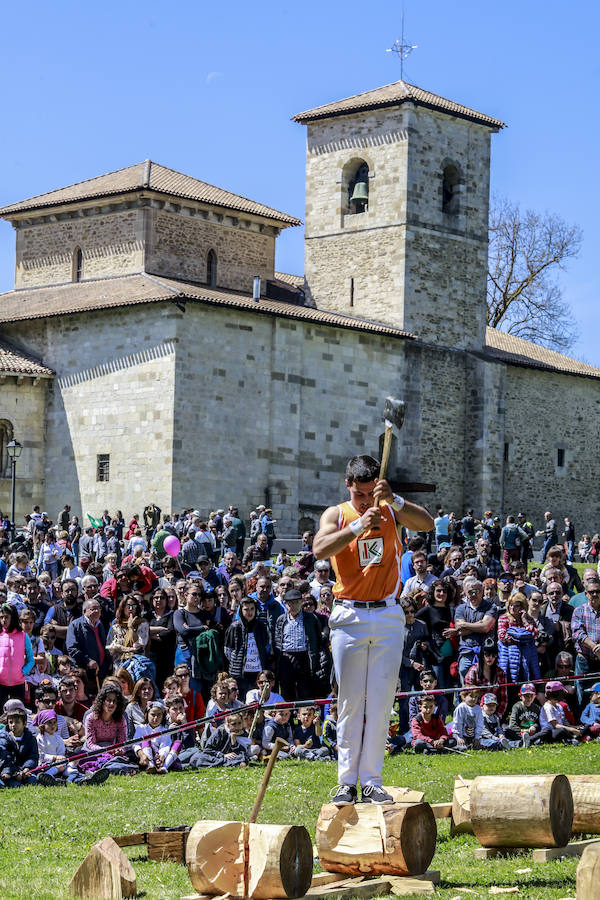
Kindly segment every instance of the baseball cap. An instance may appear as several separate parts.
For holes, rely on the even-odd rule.
[[[545,690],[546,693],[553,692],[564,691],[564,686],[561,681],[550,681],[546,683]]]
[[[483,703],[486,704],[498,704],[498,700],[495,694],[490,692],[491,693],[486,693],[483,698]]]
[[[265,510],[266,508],[265,506],[261,504],[255,508],[258,510]]]
[[[5,715],[20,713],[26,716],[28,715],[27,710],[22,701],[13,698],[8,700],[4,705],[3,710]]]
[[[531,683],[526,683],[521,686],[519,693],[522,695],[527,694],[535,694],[536,692],[535,686]]]
[[[588,693],[596,692],[600,692],[600,682],[597,682],[589,688],[585,689],[585,692],[590,692]]]
[[[439,546],[438,550],[439,549],[445,549],[450,548],[451,544],[448,542],[442,542]]]
[[[285,602],[301,600],[302,599],[302,595],[300,591],[296,589],[289,589],[285,594],[283,598]]]

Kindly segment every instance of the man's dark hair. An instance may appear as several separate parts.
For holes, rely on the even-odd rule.
[[[412,552],[423,549],[425,545],[425,540],[421,537],[415,536],[409,540],[408,546],[408,550]]]
[[[64,586],[69,585],[74,585],[78,593],[79,587],[78,583],[75,579],[69,578],[67,578],[62,581],[61,586],[61,591]]]
[[[367,483],[376,480],[379,476],[380,466],[380,462],[374,458],[368,455],[359,455],[350,459],[346,467],[345,477],[347,482],[352,485],[354,482]]]

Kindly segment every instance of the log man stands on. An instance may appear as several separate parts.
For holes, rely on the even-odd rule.
[[[356,782],[360,781],[363,802],[391,803],[393,798],[383,790],[381,774],[390,714],[401,663],[404,640],[405,616],[399,599],[402,588],[400,577],[401,543],[396,526],[401,524],[414,531],[430,531],[434,521],[425,509],[394,495],[387,481],[378,479],[379,462],[370,456],[362,455],[351,458],[346,468],[345,483],[349,492],[349,501],[328,508],[323,514],[313,547],[317,559],[331,558],[338,578],[333,590],[336,598],[329,622],[333,657],[338,686],[338,785],[333,801],[338,806],[354,804],[357,798]]]

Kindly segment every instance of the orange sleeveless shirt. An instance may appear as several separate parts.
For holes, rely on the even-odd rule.
[[[381,504],[381,524],[379,528],[366,530],[331,559],[337,576],[333,591],[336,598],[357,601],[376,601],[399,596],[402,587],[401,576],[401,562],[402,548],[393,511],[388,504]],[[338,527],[340,531],[360,516],[349,501],[338,505],[339,514]]]

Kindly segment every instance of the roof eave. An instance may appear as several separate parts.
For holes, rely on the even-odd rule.
[[[478,116],[453,110],[447,110],[439,106],[411,97],[397,99],[358,106],[351,109],[337,110],[320,113],[308,111],[294,116],[291,120],[301,124],[309,124],[314,121],[319,121],[330,118],[353,115],[371,110],[389,108],[409,103],[429,109],[444,115],[467,120],[496,132],[506,127],[505,123],[492,117]]]
[[[92,194],[80,197],[76,200],[53,201],[45,203],[37,203],[24,207],[19,205],[19,209],[14,209],[14,205],[0,208],[0,217],[12,221],[28,218],[31,213],[40,210],[60,209],[64,211],[80,207],[83,203],[90,204],[109,198],[113,202],[120,197],[126,197],[136,194],[144,195],[149,194],[165,197],[174,197],[180,200],[186,200],[212,207],[266,220],[270,223],[275,222],[282,228],[301,226],[303,221],[292,216],[283,213],[279,216],[240,209],[232,205],[228,206],[215,202],[193,198],[181,193],[161,191],[152,187],[139,186],[111,191],[105,191],[100,194]]]

